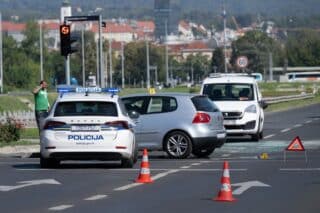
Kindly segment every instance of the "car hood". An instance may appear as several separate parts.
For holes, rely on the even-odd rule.
[[[256,105],[258,103],[254,101],[214,101],[215,105],[219,108],[221,112],[230,112],[239,111],[243,112],[248,106],[252,105]]]

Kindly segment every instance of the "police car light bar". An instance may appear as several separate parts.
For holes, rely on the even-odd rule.
[[[68,93],[72,92],[81,93],[102,93],[102,92],[106,93],[110,93],[114,95],[115,94],[121,91],[117,88],[108,88],[90,87],[77,87],[75,88],[58,88],[57,91],[59,93]]]

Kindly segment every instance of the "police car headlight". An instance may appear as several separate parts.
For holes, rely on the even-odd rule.
[[[257,113],[257,109],[255,105],[252,105],[248,106],[245,110],[245,112],[252,113]]]

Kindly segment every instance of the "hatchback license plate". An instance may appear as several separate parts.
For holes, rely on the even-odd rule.
[[[71,130],[74,131],[86,131],[90,132],[95,131],[100,131],[100,126],[94,125],[75,125],[71,127]]]
[[[224,133],[219,133],[218,135],[217,133],[217,138],[221,139],[219,138],[225,138],[226,136],[226,134]]]

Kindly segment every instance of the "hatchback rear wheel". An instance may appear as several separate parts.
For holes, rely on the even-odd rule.
[[[202,149],[193,150],[193,153],[196,157],[201,158],[207,157],[212,154],[215,149],[215,147],[210,147],[212,148]]]
[[[165,139],[164,144],[164,148],[168,155],[172,158],[182,159],[188,157],[192,151],[192,142],[190,137],[185,133],[181,131],[174,131],[170,133],[169,133]]]

